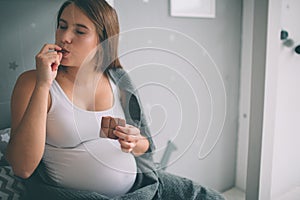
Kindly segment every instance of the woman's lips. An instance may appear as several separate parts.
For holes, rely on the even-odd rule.
[[[66,57],[70,52],[69,51],[65,49],[60,49],[62,50],[58,50],[56,51],[62,53],[63,57]]]

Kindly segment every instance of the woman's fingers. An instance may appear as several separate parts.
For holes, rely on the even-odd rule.
[[[51,68],[52,66],[52,71],[56,71],[57,70],[59,65],[60,65],[60,62],[62,57],[62,53],[59,52],[59,54],[58,52],[56,56],[55,54],[55,61],[52,63]]]
[[[58,56],[59,59],[59,63],[62,59],[62,53],[61,52],[57,52],[57,53],[59,57]]]
[[[46,53],[52,50],[61,50],[62,48],[55,44],[45,44],[42,48],[38,54],[41,54]]]
[[[36,61],[37,77],[37,81],[40,83],[44,83],[51,84],[52,82],[55,78],[57,74],[57,70],[59,65],[62,58],[62,53],[57,51],[62,49],[62,48],[55,44],[45,44],[41,49],[39,53],[36,56]]]
[[[113,133],[119,138],[118,140],[121,146],[121,150],[124,152],[128,153],[132,152],[137,143],[139,138],[138,137],[137,135],[129,135],[120,131],[114,130]]]
[[[135,142],[139,139],[137,134],[131,134],[131,135],[120,131],[114,130],[113,133],[115,135],[119,138],[125,141],[130,142]]]
[[[59,52],[46,52],[48,53],[43,53],[39,54],[36,56],[36,60],[38,65],[37,67],[41,67],[45,66],[43,67],[52,66],[54,64],[59,65],[62,57],[62,54]]]
[[[135,127],[130,125],[126,125],[125,127],[120,126],[116,126],[115,130],[113,131],[114,135],[115,135],[119,138],[119,142],[121,146],[122,151],[127,153],[132,152],[134,148],[137,144],[140,138],[140,131],[139,129]]]
[[[119,139],[119,141],[122,147],[126,149],[134,148],[135,146],[135,144],[133,143],[127,142],[121,139]]]
[[[45,44],[40,51],[36,56],[37,64],[40,65],[36,67],[45,66],[49,66],[53,67],[53,65],[57,68],[60,63],[60,61],[62,56],[60,52],[55,51],[56,50],[61,50],[62,48],[55,44]],[[54,51],[50,51],[53,50],[55,50]]]
[[[131,141],[131,140],[130,136],[125,133],[120,131],[114,130],[113,133],[114,135],[121,139],[125,141]]]
[[[119,139],[119,142],[121,146],[121,150],[124,152],[128,153],[132,152],[133,148],[137,145],[135,143],[127,142],[121,139]]]
[[[121,126],[116,126],[115,129],[124,133],[129,134],[130,131],[128,126],[123,127]]]
[[[130,135],[139,135],[140,133],[139,129],[131,125],[126,125],[125,127],[121,126],[116,126],[116,127],[115,129],[122,132],[127,134]]]

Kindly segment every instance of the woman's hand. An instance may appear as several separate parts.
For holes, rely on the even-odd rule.
[[[36,59],[37,79],[37,84],[44,84],[51,85],[57,74],[57,70],[59,65],[62,58],[62,53],[57,51],[63,49],[57,45],[53,44],[45,44],[35,58]]]
[[[129,153],[132,152],[135,156],[141,155],[145,153],[149,147],[149,143],[147,139],[148,138],[146,138],[140,134],[140,130],[137,128],[131,125],[126,124],[126,126],[125,127],[119,126],[116,127],[113,133],[119,138],[118,140],[121,146],[122,151],[125,152]]]

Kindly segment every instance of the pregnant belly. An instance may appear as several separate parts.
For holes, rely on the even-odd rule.
[[[79,189],[95,191],[110,197],[124,194],[130,190],[134,183],[136,176],[137,169],[135,160],[132,154],[121,152],[119,141],[100,138],[95,140],[89,141],[79,145],[75,148],[56,148],[46,144],[43,160],[45,162],[49,174],[52,179],[62,186]]]

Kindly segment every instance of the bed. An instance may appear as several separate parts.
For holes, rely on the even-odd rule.
[[[4,128],[0,130],[0,199],[5,200],[15,200],[20,199],[20,197],[24,194],[25,190],[25,188],[22,182],[22,180],[15,176],[14,175],[12,169],[9,165],[5,159],[5,152],[10,136],[10,128]]]

